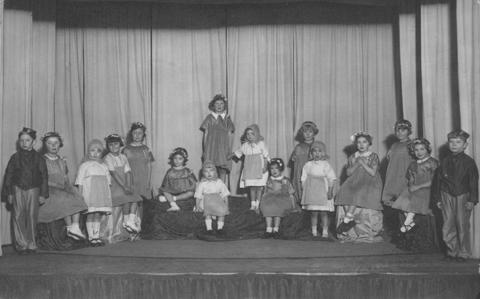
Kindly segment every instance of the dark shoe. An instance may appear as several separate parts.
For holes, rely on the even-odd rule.
[[[351,221],[347,223],[343,222],[337,227],[337,233],[339,234],[343,234],[341,233],[347,232],[356,225],[356,222],[353,220],[351,220]]]
[[[466,262],[466,258],[458,256],[458,257],[455,258],[456,263],[457,262],[462,262],[460,263]]]
[[[274,239],[280,239],[281,237],[280,233],[278,232],[273,232],[272,234]]]
[[[215,234],[213,230],[207,230],[205,233],[205,235],[210,236],[214,236]]]
[[[273,238],[273,233],[269,232],[265,232],[263,236],[263,239],[268,239]]]
[[[216,235],[219,237],[225,237],[226,235],[226,233],[224,229],[220,229],[216,231]]]
[[[18,255],[24,255],[28,254],[27,250],[17,250]]]
[[[34,249],[29,249],[25,250],[27,254],[36,254],[36,250]]]
[[[443,260],[446,261],[454,261],[455,259],[455,257],[448,255],[446,255]]]

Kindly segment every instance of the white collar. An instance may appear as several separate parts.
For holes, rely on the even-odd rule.
[[[46,154],[44,154],[45,157],[50,160],[54,161],[60,158],[59,156],[52,157]]]
[[[425,158],[420,160],[417,160],[417,163],[420,164],[426,161],[431,157],[429,156]]]
[[[355,158],[362,157],[368,157],[373,153],[369,151],[362,153],[361,153],[357,151],[356,153],[355,151]]]
[[[283,180],[284,176],[282,175],[278,177],[275,177],[271,176],[272,181],[273,180],[278,180],[276,181]]]
[[[211,114],[215,117],[213,118],[218,119],[218,116],[221,116],[224,120],[227,114],[226,113],[226,112],[221,113],[219,114],[215,112],[211,112]]]

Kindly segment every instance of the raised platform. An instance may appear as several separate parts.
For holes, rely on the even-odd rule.
[[[478,259],[460,263],[443,261],[441,255],[408,254],[400,251],[387,243],[365,244],[346,244],[334,242],[269,240],[254,239],[225,242],[206,242],[197,240],[141,241],[120,243],[100,248],[87,248],[65,252],[42,252],[35,255],[23,256],[16,255],[10,248],[6,248],[6,254],[0,258],[0,298],[450,298],[475,298],[480,291],[480,280]]]

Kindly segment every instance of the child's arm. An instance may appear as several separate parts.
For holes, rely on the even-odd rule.
[[[468,210],[472,210],[475,204],[477,204],[479,200],[478,197],[478,190],[479,172],[474,160],[472,159],[473,164],[469,173],[469,186],[470,194],[467,204],[466,202],[466,207]]]
[[[45,203],[45,199],[49,197],[48,180],[48,171],[47,167],[46,162],[42,157],[39,157],[38,164],[38,169],[42,178],[42,182],[40,188],[39,200],[39,204],[41,205]]]
[[[375,154],[371,154],[375,156],[372,157],[372,166],[369,166],[365,160],[361,158],[359,159],[359,163],[366,171],[370,176],[375,176],[377,172],[378,168],[379,160],[377,155]]]
[[[333,169],[329,163],[327,162],[326,176],[328,181],[328,187],[327,198],[330,199],[328,200],[333,199],[334,195],[333,193],[334,189],[334,185],[337,178]]]
[[[357,168],[361,166],[358,162],[357,164],[357,160],[353,155],[349,157],[348,162],[348,166],[346,170],[347,176],[351,176],[357,169]]]
[[[8,203],[11,204],[13,203],[13,196],[14,192],[13,187],[13,177],[14,177],[16,154],[14,154],[10,159],[7,165],[5,172],[4,180],[2,190],[2,197],[7,200]]]
[[[194,212],[202,212],[204,207],[203,206],[203,185],[202,183],[198,183],[194,194],[195,202]]]

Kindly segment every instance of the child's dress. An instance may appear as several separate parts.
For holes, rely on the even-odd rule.
[[[385,183],[382,196],[382,201],[388,205],[400,195],[400,193],[404,191],[407,186],[407,181],[405,178],[406,173],[410,163],[415,161],[409,153],[408,146],[411,142],[407,141],[405,142],[397,142],[393,144],[391,148],[387,154],[388,164],[385,180]]]
[[[145,145],[136,146],[130,145],[126,145],[123,150],[123,154],[127,157],[128,162],[131,168],[133,179],[133,192],[142,196],[145,198],[151,198],[152,194],[151,195],[150,175],[149,171],[150,167],[150,163],[154,162],[154,158],[152,153],[149,148]]]
[[[77,185],[82,186],[82,195],[88,208],[87,212],[89,213],[96,212],[111,213],[112,209],[112,201],[110,188],[111,178],[109,171],[106,165],[97,161],[91,160],[85,162],[80,165],[75,183]]]
[[[290,163],[293,163],[293,178],[292,182],[296,192],[297,200],[301,200],[302,196],[302,184],[301,180],[302,172],[304,165],[308,162],[311,143],[302,142],[302,143],[297,144],[294,150],[290,159]]]
[[[305,164],[302,171],[301,181],[303,185],[303,191],[301,203],[303,209],[307,210],[324,211],[334,211],[334,206],[333,199],[328,200],[328,190],[329,186],[333,186],[334,181],[336,180],[336,176],[332,167],[327,161],[320,160],[318,161],[310,161]]]
[[[351,176],[350,175],[341,186],[337,195],[335,205],[345,205],[349,206],[352,205],[357,207],[375,210],[379,211],[383,209],[381,203],[382,182],[378,170],[373,177],[360,165]],[[348,167],[353,166],[353,159],[365,159],[367,166],[371,167],[379,165],[379,159],[377,154],[370,152],[362,154],[357,152],[348,159]]]
[[[38,220],[39,223],[47,223],[87,210],[87,206],[83,199],[70,183],[68,176],[68,171],[66,161],[62,158],[58,157],[54,159],[47,156],[43,156],[46,162],[48,174],[49,197],[46,201],[39,209]]]
[[[211,161],[215,163],[215,166],[231,170],[231,161],[227,159],[228,155],[232,152],[229,135],[235,131],[234,125],[229,115],[223,114],[217,114],[212,112],[208,115],[200,126],[200,130],[204,131],[207,135],[204,145],[203,157],[203,161]]]
[[[265,186],[268,179],[268,171],[264,171],[267,162],[269,158],[269,154],[267,149],[263,141],[260,141],[256,143],[251,143],[247,142],[241,145],[241,146],[234,154],[239,158],[244,156],[244,165],[243,170],[241,175],[240,188],[243,188],[253,186]]]
[[[407,187],[400,195],[391,207],[397,209],[407,212],[411,212],[416,214],[431,215],[432,213],[430,206],[430,192],[431,188],[429,187],[422,188],[413,192],[410,192]],[[431,157],[425,159],[412,162],[408,168],[406,177],[410,185],[420,185],[432,181],[435,171],[439,164],[437,160]]]
[[[197,180],[194,174],[189,168],[185,167],[181,169],[176,169],[172,167],[166,173],[161,186],[160,191],[172,194],[172,195],[176,195],[190,191],[194,192],[195,190]]]
[[[228,201],[228,196],[231,194],[225,184],[219,178],[211,180],[202,179],[199,183],[196,189],[194,197],[200,199],[199,205],[201,210],[202,208],[205,216],[225,216],[229,214]]]
[[[131,169],[126,156],[122,154],[116,156],[110,153],[105,156],[104,161],[107,166],[109,171],[115,172],[120,178],[123,182],[124,185],[126,185],[127,173],[131,171]],[[126,194],[124,189],[120,185],[113,177],[112,180],[111,187],[112,205],[113,207],[120,206],[127,203],[138,202],[143,200],[137,193],[131,194]]]
[[[259,207],[261,212],[264,217],[284,217],[287,213],[295,208],[295,203],[291,201],[295,192],[290,182],[286,177],[281,176],[277,178],[271,177],[270,176],[266,184],[266,188]]]

